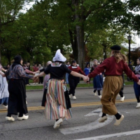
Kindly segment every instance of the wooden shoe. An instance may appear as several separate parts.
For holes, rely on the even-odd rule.
[[[123,102],[125,98],[125,96],[121,97],[120,101]]]
[[[24,115],[21,117],[17,117],[17,119],[21,121],[22,120],[26,120],[30,117],[28,115]]]
[[[120,125],[122,121],[124,118],[124,116],[122,114],[121,117],[119,120],[115,120],[117,121],[113,124],[116,126]]]
[[[14,122],[16,120],[12,117],[8,117],[7,115],[6,120]]]
[[[61,124],[63,121],[63,119],[60,119],[54,123],[54,127],[52,128],[56,129],[59,128]]]
[[[104,116],[100,118],[99,121],[101,123],[106,121],[107,120],[107,116]]]
[[[78,98],[75,96],[73,96],[73,99],[76,100]]]
[[[137,104],[136,108],[140,108],[140,103],[137,103]]]

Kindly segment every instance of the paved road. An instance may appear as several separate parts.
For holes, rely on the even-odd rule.
[[[30,110],[29,112],[30,118],[26,121],[16,121],[13,123],[5,121],[6,110],[3,109],[1,105],[0,110],[0,140],[57,140],[101,140],[105,139],[110,140],[133,140],[131,139],[139,140],[140,134],[140,109],[135,109],[136,103],[133,88],[131,87],[125,87],[125,94],[126,98],[125,103],[121,103],[118,101],[117,105],[119,112],[123,113],[125,117],[124,121],[121,125],[117,127],[113,125],[115,121],[114,117],[109,116],[106,123],[98,123],[98,119],[100,114],[101,107],[100,102],[98,97],[93,96],[92,89],[78,89],[76,92],[77,100],[72,100],[73,108],[72,107],[73,118],[70,120],[65,120],[61,128],[56,130],[53,129],[53,121],[47,121],[44,116],[43,110],[44,109],[40,107],[42,95],[42,92],[36,91],[27,93],[28,99],[28,106]],[[118,99],[119,100],[119,96]]]

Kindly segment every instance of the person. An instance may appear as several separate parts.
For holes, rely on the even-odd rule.
[[[101,92],[101,91],[103,87],[103,76],[101,72],[100,74],[99,74],[93,78],[93,81],[94,91],[93,91],[96,97],[97,93],[95,92],[98,92],[98,97],[101,98],[102,97]],[[91,70],[91,72],[95,70],[99,65],[98,60],[96,59],[94,59],[93,64],[94,64]]]
[[[46,101],[47,88],[48,82],[50,78],[50,74],[47,74],[44,78],[44,83],[43,81],[44,89],[42,100],[42,104],[40,104],[44,107],[45,107]],[[53,63],[50,61],[48,61],[47,63],[47,67],[48,66]],[[43,71],[44,71],[44,69],[40,70]]]
[[[30,62],[27,62],[28,71],[29,70],[31,70],[30,66]]]
[[[48,83],[47,95],[46,97],[47,101],[46,103],[45,110],[46,118],[48,119],[55,120],[54,127],[54,129],[59,128],[64,119],[70,119],[71,117],[71,111],[67,107],[66,101],[64,93],[66,88],[64,85],[64,82],[63,82],[65,74],[68,73],[71,75],[82,78],[85,80],[89,79],[83,75],[70,70],[70,69],[67,68],[66,65],[62,64],[66,61],[66,58],[62,55],[60,50],[57,50],[55,55],[53,59],[53,64],[49,65],[45,70],[44,72],[40,73],[41,74],[34,76],[37,77],[38,77],[44,74],[50,74],[50,79]]]
[[[69,84],[69,75],[70,74],[66,73],[66,84]],[[69,67],[70,67],[70,62],[67,62],[66,66]]]
[[[123,82],[122,78],[123,70],[127,75],[127,76],[134,80],[136,82],[140,85],[140,81],[130,69],[126,63],[126,57],[120,53],[121,47],[117,45],[115,45],[111,47],[111,52],[112,56],[109,58],[108,58],[91,73],[87,76],[90,78],[94,77],[100,73],[104,71],[105,71],[105,76],[106,76],[104,84],[102,97],[101,99],[102,107],[102,111],[103,113],[100,119],[99,118],[99,122],[103,122],[107,120],[107,118],[106,114],[113,115],[115,115],[116,119],[116,121],[114,125],[120,125],[120,124],[124,118],[124,117],[122,114],[118,113],[117,109],[115,105],[115,102],[117,94],[119,93],[122,87]]]
[[[1,64],[0,62],[0,104],[1,104],[6,108],[8,108],[8,101],[9,97],[8,84],[6,79],[7,78],[2,76],[4,76],[4,72],[6,72],[6,71]]]
[[[71,98],[75,100],[78,98],[75,96],[75,90],[78,84],[80,79],[78,78],[80,77],[76,77],[72,75],[69,75],[69,84],[70,88],[69,93],[70,98]],[[82,74],[85,75],[85,74],[79,66],[77,66],[77,64],[75,60],[73,60],[70,67],[68,68],[72,71],[74,71]]]
[[[136,84],[138,83],[134,81],[134,90],[137,101],[137,103],[136,108],[140,108],[140,85]],[[139,80],[140,78],[140,58],[138,58],[137,61],[137,66],[136,66],[134,71],[136,76],[137,76]]]
[[[13,115],[17,115],[18,113],[18,120],[26,120],[30,117],[26,114],[28,113],[27,109],[25,93],[25,83],[24,78],[29,78],[29,79],[33,78],[33,76],[27,75],[24,70],[22,66],[23,62],[22,57],[20,55],[16,55],[14,58],[14,61],[10,68],[8,74],[9,72],[9,82],[8,89],[10,94],[9,98],[8,107],[8,111],[7,115],[6,120],[11,121],[15,121],[14,117],[11,116]]]
[[[38,72],[39,70],[36,63],[33,67],[33,73],[34,71],[35,75],[38,75]],[[39,78],[35,80],[37,81],[33,81],[35,85],[36,84],[39,83],[39,79]]]
[[[39,70],[39,68],[38,68],[36,63],[33,67],[33,72],[35,72]]]
[[[84,72],[86,76],[90,73],[90,65],[91,64],[87,63],[84,69]]]
[[[43,84],[43,76],[40,76],[39,79],[39,84]],[[38,67],[39,69],[39,71],[43,69],[42,65],[40,63]]]

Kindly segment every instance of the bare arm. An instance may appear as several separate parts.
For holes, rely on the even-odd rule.
[[[86,77],[85,76],[79,73],[73,71],[72,70],[70,74],[76,77],[82,78]]]
[[[41,73],[34,76],[34,77],[38,77],[46,75],[44,74],[46,73],[42,72]]]
[[[4,76],[4,74],[1,70],[0,73],[0,75]]]

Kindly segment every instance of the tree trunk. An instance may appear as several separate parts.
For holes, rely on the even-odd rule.
[[[82,24],[78,25],[76,25],[76,41],[77,47],[76,47],[78,52],[77,55],[78,61],[77,61],[81,68],[84,68],[85,56],[85,50],[84,35],[84,30],[82,26]],[[82,19],[80,19],[80,15],[78,14],[80,2],[79,0],[75,0],[75,21],[79,21],[77,22],[82,23]]]

